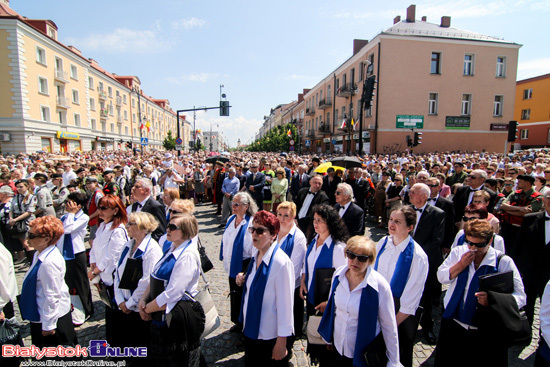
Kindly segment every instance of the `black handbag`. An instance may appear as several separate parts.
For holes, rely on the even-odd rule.
[[[129,257],[126,261],[125,268],[120,281],[119,288],[123,289],[127,289],[133,292],[137,287],[139,281],[143,275],[143,270],[142,266],[143,260],[140,258],[133,258]]]
[[[211,261],[207,256],[205,247],[202,244],[200,238],[198,238],[198,249],[200,257],[202,271],[205,273],[213,269],[214,267]]]
[[[386,353],[386,347],[382,332],[380,332],[376,338],[367,346],[363,353],[366,364],[367,367],[379,367],[387,365],[388,359]]]
[[[332,278],[335,270],[334,268],[319,268],[315,270],[314,274],[315,280],[315,297],[314,304],[317,305],[328,300],[331,289]]]

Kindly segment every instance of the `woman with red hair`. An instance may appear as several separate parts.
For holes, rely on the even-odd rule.
[[[78,343],[71,316],[71,303],[68,288],[64,280],[66,269],[65,261],[61,253],[55,245],[64,232],[63,223],[58,219],[52,216],[44,216],[30,222],[27,237],[29,246],[36,250],[32,264],[24,278],[20,300],[19,304],[22,318],[31,321],[31,333],[32,343],[39,348],[59,345],[74,346]]]

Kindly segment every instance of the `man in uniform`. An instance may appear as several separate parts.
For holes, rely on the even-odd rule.
[[[453,185],[457,183],[464,183],[465,180],[467,176],[467,173],[463,171],[465,165],[461,162],[455,162],[454,165],[454,173],[447,178],[446,184],[452,188]]]
[[[48,180],[48,176],[42,173],[38,173],[33,177],[36,181],[36,190],[35,195],[37,199],[36,211],[34,213],[37,218],[50,215],[55,217],[55,211],[53,205],[52,195],[46,184]]]
[[[52,194],[53,205],[57,218],[61,218],[64,213],[65,202],[70,192],[67,187],[63,185],[63,179],[62,174],[54,173],[51,177],[51,182],[53,183],[54,187]]]
[[[105,182],[105,184],[103,188],[103,191],[105,195],[121,196],[121,190],[117,183],[116,183],[114,178],[115,174],[113,170],[108,169],[104,171],[103,175]]]

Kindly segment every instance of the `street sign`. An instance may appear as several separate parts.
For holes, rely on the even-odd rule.
[[[143,146],[147,146],[148,144],[148,138],[143,138],[142,136],[141,141],[141,145]]]
[[[411,129],[411,128],[418,129],[423,129],[424,117],[423,115],[396,115],[396,128],[400,128]]]
[[[176,137],[175,144],[178,145],[182,145],[183,141],[182,138],[178,137],[177,139]]]
[[[470,129],[470,117],[468,116],[446,116],[445,123],[445,129],[451,129],[466,130]]]
[[[176,144],[175,146],[175,150],[179,151],[183,150],[182,144]]]
[[[290,140],[289,144],[290,142],[290,145],[294,145],[295,141],[294,140]]]
[[[306,140],[305,142],[305,146],[308,147],[312,146],[311,145],[311,141],[310,140]]]
[[[294,146],[291,145],[289,148],[290,151],[294,151]]]

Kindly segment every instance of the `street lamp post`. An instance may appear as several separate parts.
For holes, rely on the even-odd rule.
[[[138,87],[137,89],[137,85],[132,88],[132,92],[136,93],[138,98],[138,116],[139,122],[138,127],[140,135],[140,150],[142,156],[143,154],[143,146],[141,146],[142,136],[142,130],[140,125],[142,122],[141,112],[140,93]]]

